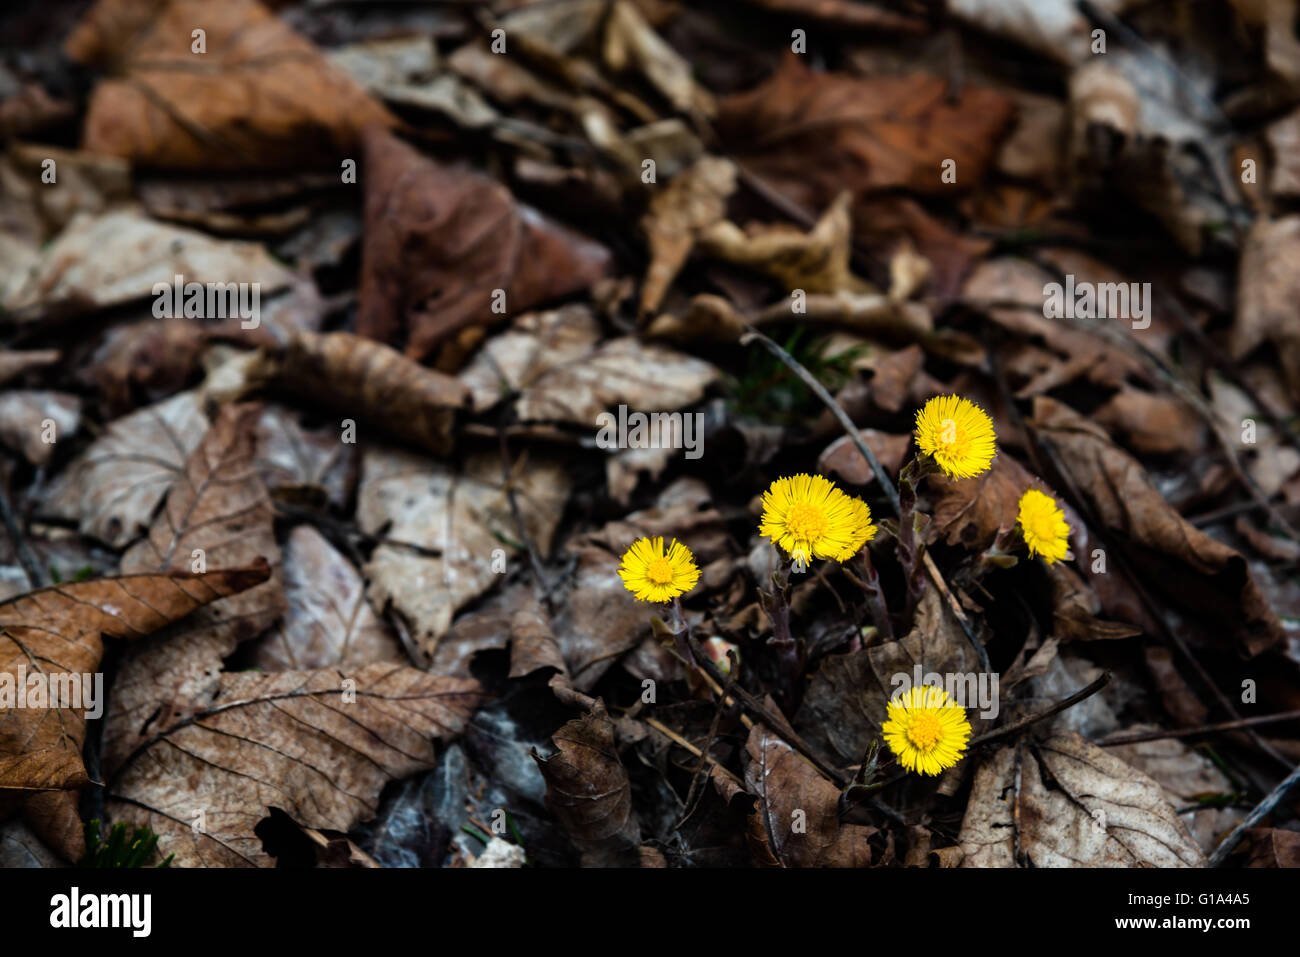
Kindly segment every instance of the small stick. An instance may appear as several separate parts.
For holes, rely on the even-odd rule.
[[[1070,708],[1096,693],[1108,684],[1112,678],[1111,672],[1105,672],[1090,684],[1064,699],[1045,709],[979,736],[970,741],[969,749],[1017,733],[1023,729]]]
[[[644,718],[640,719],[672,741],[718,769],[743,789],[746,785],[738,776],[677,733],[654,718]]]
[[[1300,709],[1285,712],[1181,729],[1121,733],[1110,735],[1093,742],[1099,746],[1105,747],[1163,739],[1192,737],[1262,725],[1300,719]]]

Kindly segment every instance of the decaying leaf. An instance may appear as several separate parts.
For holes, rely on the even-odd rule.
[[[93,92],[85,122],[83,145],[87,150],[121,156],[146,165],[176,168],[293,168],[356,154],[360,132],[369,125],[391,126],[396,120],[343,72],[330,65],[317,49],[256,0],[170,0],[141,7],[126,0],[98,0],[65,41],[68,57],[88,66],[121,71],[119,76],[101,79]],[[193,31],[198,23],[204,31],[204,68],[196,69]]]
[[[515,200],[500,183],[476,173],[440,165],[378,129],[366,137],[366,218],[357,331],[364,336],[404,346],[407,354],[419,360],[467,325],[491,325],[504,314],[516,314],[542,301],[584,289],[606,274],[610,257],[604,247],[575,234]]]
[[[1126,543],[1141,555],[1145,584],[1154,589],[1178,594],[1180,602],[1232,637],[1251,656],[1282,642],[1282,627],[1239,553],[1189,523],[1163,499],[1138,462],[1112,444],[1102,429],[1062,404],[1046,397],[1037,397],[1030,425],[1039,441],[1046,443],[1058,456],[1105,527],[1123,536]]]
[[[154,829],[164,853],[176,854],[175,866],[274,866],[276,860],[267,853],[255,827],[277,807],[301,826],[345,832],[377,813],[381,789],[389,782],[435,766],[435,741],[445,741],[460,733],[480,698],[477,682],[431,675],[402,665],[377,663],[354,670],[328,668],[312,671],[224,674],[204,708],[181,719],[163,718],[131,752],[108,784],[107,807],[111,819]],[[200,812],[202,828],[194,826]]]
[[[264,562],[247,567],[196,574],[181,572],[130,575],[52,586],[0,602],[0,674],[10,681],[0,683],[0,694],[8,699],[0,713],[0,788],[28,791],[78,788],[88,781],[80,752],[85,732],[86,695],[98,692],[83,683],[92,680],[103,654],[103,636],[140,640],[205,605],[265,582],[270,571]],[[45,683],[28,682],[25,706],[17,706],[19,675],[45,675]],[[50,693],[61,701],[76,699],[78,703],[50,707]],[[34,688],[43,688],[41,704],[31,697]]]
[[[283,620],[258,643],[253,659],[266,671],[305,670],[329,667],[352,668],[375,662],[397,662],[406,659],[398,641],[368,604],[361,574],[313,526],[303,525],[291,531],[284,552],[284,587],[288,605]]]
[[[559,753],[543,759],[535,750],[533,755],[547,783],[547,804],[581,853],[584,867],[637,866],[639,829],[631,801],[631,786],[615,745],[614,726],[602,701],[598,700],[589,712],[565,725],[552,737]]]
[[[270,498],[253,467],[255,425],[261,410],[254,404],[226,406],[185,463],[148,535],[122,556],[123,571],[184,569],[233,566],[259,561],[268,563],[273,573],[262,585],[215,605],[130,648],[122,659],[107,717],[103,747],[105,768],[114,771],[134,748],[154,734],[158,721],[180,720],[206,706],[216,692],[222,662],[239,643],[254,638],[283,614],[287,606],[279,576],[281,554],[274,536]]]
[[[457,610],[490,588],[507,565],[524,553],[507,495],[500,455],[475,453],[460,470],[397,450],[374,446],[364,453],[358,500],[358,522],[367,534],[383,535],[386,541],[375,549],[365,570],[375,608],[391,606],[406,620],[423,652],[431,657]],[[530,458],[514,461],[508,480],[517,500],[525,531],[541,554],[547,554],[570,486],[570,478],[558,461]]]
[[[71,463],[52,484],[43,509],[54,517],[78,522],[82,532],[119,549],[133,541],[153,519],[153,514],[208,428],[194,392],[185,392],[112,422],[104,433]]]
[[[960,843],[966,855],[963,867],[1083,867],[1204,867],[1206,860],[1154,780],[1071,731],[1055,731],[1037,743],[1024,745],[1018,770],[1016,746],[1001,748],[980,766],[961,830]]]
[[[746,787],[757,799],[755,810],[750,814],[748,836],[755,863],[761,866],[800,867],[870,867],[874,860],[869,840],[876,832],[875,827],[841,823],[839,816],[839,790],[785,742],[762,724],[751,729],[746,747]]]

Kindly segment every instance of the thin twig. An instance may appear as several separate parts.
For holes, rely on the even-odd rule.
[[[1047,708],[976,737],[970,741],[969,747],[973,748],[1016,733],[1047,718],[1051,717],[1077,704],[1101,690],[1109,683],[1112,677],[1111,672],[1105,672],[1090,684],[1064,699]]]
[[[1238,730],[1248,727],[1271,724],[1300,719],[1300,709],[1285,712],[1187,728],[1173,729],[1163,729],[1145,732],[1129,732],[1110,735],[1092,742],[1099,746],[1106,747],[1173,738],[1197,737],[1221,732]]]

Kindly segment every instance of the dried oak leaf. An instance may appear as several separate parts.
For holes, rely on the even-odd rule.
[[[0,675],[16,677],[21,666],[28,674],[45,673],[55,688],[70,680],[59,675],[84,675],[96,672],[104,651],[103,636],[138,640],[214,601],[250,589],[269,578],[269,569],[264,562],[247,567],[203,573],[177,572],[130,575],[51,586],[0,602]],[[44,790],[77,788],[89,782],[80,754],[85,732],[84,707],[36,707],[29,701],[26,708],[7,706],[0,710],[0,789]]]
[[[393,344],[404,339],[406,354],[418,360],[468,325],[491,325],[501,316],[493,310],[497,290],[504,291],[506,311],[516,314],[535,304],[581,291],[606,275],[611,265],[609,251],[518,202],[503,185],[480,174],[441,165],[382,130],[368,132],[365,142],[366,185],[365,220],[357,329],[364,336]]]
[[[330,667],[358,667],[375,662],[394,662],[406,660],[399,642],[366,601],[364,582],[357,569],[311,525],[301,525],[291,531],[284,553],[284,585],[288,606],[282,621],[256,645],[253,662],[267,671],[302,670]]]
[[[1205,858],[1155,780],[1073,732],[1060,730],[1022,748],[1017,787],[1016,747],[1001,748],[979,767],[958,840],[966,856],[963,867],[1134,867],[1204,867]],[[1023,860],[1015,859],[1017,844]]]
[[[809,208],[821,208],[847,187],[856,195],[899,187],[930,195],[951,188],[940,180],[941,163],[955,159],[960,184],[978,184],[996,155],[998,141],[1012,118],[1013,103],[997,91],[972,85],[963,85],[959,101],[949,101],[950,85],[940,76],[917,73],[899,76],[882,75],[867,77],[813,71],[796,55],[788,55],[775,75],[755,89],[722,100],[716,125],[732,157]]]
[[[53,482],[44,501],[43,512],[51,517],[78,522],[81,532],[119,549],[131,543],[150,522],[156,509],[208,427],[195,392],[185,392],[111,422],[103,434],[71,462]]]
[[[170,0],[142,5],[129,0],[100,0],[69,35],[63,49],[73,61],[111,73],[97,84],[89,100],[82,144],[89,151],[126,157],[144,166],[197,169],[230,168],[300,168],[356,155],[361,131],[370,125],[389,126],[397,121],[343,71],[332,66],[317,48],[256,0]],[[206,50],[199,56],[192,49],[196,24],[205,31]]]
[[[159,721],[171,723],[206,707],[219,684],[222,661],[242,642],[257,636],[284,613],[287,605],[279,575],[281,556],[273,531],[273,512],[268,493],[253,468],[255,426],[261,410],[256,404],[227,405],[187,461],[149,533],[122,557],[123,571],[190,569],[198,561],[210,566],[234,566],[262,559],[272,567],[272,575],[263,584],[210,607],[132,647],[123,655],[106,718],[103,746],[104,769],[111,774],[133,749],[155,732]]]
[[[161,853],[175,853],[177,866],[275,866],[254,828],[277,807],[301,826],[345,832],[377,813],[380,793],[387,783],[435,767],[435,742],[445,742],[461,732],[480,699],[479,685],[471,680],[441,677],[391,663],[375,663],[353,671],[336,668],[268,674],[245,672],[223,674],[208,703],[190,716],[161,720],[133,750],[109,782],[105,803],[110,818],[134,826],[150,826],[160,837]],[[192,826],[202,811],[202,828]]]
[[[417,645],[432,658],[456,611],[500,581],[500,561],[513,561],[522,546],[507,495],[500,455],[489,453],[472,455],[459,469],[395,449],[374,446],[364,453],[356,517],[364,532],[386,539],[373,552],[365,570],[376,609],[392,605],[410,627]],[[521,457],[512,465],[510,479],[526,534],[542,555],[547,554],[569,493],[570,477],[559,461]]]
[[[749,817],[748,838],[754,862],[761,866],[786,867],[871,867],[874,853],[869,842],[877,828],[839,822],[839,790],[783,740],[763,725],[756,725],[750,730],[745,753],[745,778],[747,790],[758,799]]]
[[[293,337],[282,355],[268,361],[268,372],[276,387],[288,395],[312,394],[332,408],[350,414],[390,435],[443,456],[453,449],[456,410],[468,405],[468,390],[454,378],[424,366],[381,343],[342,331],[324,334],[300,332]],[[328,390],[319,389],[322,381],[331,384]]]
[[[639,826],[632,806],[630,780],[620,760],[615,742],[614,723],[607,714],[603,701],[598,699],[590,711],[564,725],[552,738],[559,752],[545,759],[534,748],[531,753],[546,781],[546,804],[580,853],[583,867],[639,866]]]
[[[1041,396],[1034,399],[1033,416],[1028,423],[1039,442],[1051,449],[1104,526],[1132,552],[1146,573],[1144,579],[1152,589],[1174,595],[1188,613],[1234,637],[1242,651],[1252,657],[1285,641],[1282,627],[1240,553],[1194,527],[1163,499],[1139,463],[1112,443],[1104,430],[1057,401]]]

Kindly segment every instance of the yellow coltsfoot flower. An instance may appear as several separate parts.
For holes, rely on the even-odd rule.
[[[863,501],[855,497],[849,497],[853,507],[854,525],[850,544],[839,554],[833,556],[836,561],[845,562],[857,554],[866,543],[874,539],[878,529],[872,522],[870,507]]]
[[[663,537],[641,538],[635,542],[624,555],[618,573],[627,588],[638,600],[660,603],[665,603],[692,589],[699,579],[700,572],[689,549],[680,542],[673,541],[665,554]]]
[[[798,474],[775,480],[763,496],[763,511],[758,532],[786,551],[796,564],[805,566],[814,558],[843,560],[856,552],[866,540],[862,513],[853,499],[821,475]],[[869,526],[869,509],[865,520]]]
[[[1020,497],[1018,509],[1018,523],[1031,556],[1041,556],[1046,564],[1052,564],[1067,557],[1069,550],[1068,539],[1070,528],[1064,517],[1063,511],[1052,497],[1037,489],[1030,488]]]
[[[930,686],[918,686],[898,695],[888,703],[888,719],[881,728],[885,740],[896,756],[899,764],[908,770],[927,775],[936,775],[959,762],[964,755],[972,731],[964,709],[960,707],[941,689]]]
[[[992,420],[984,410],[970,400],[954,395],[932,397],[916,414],[915,440],[921,452],[932,456],[944,473],[958,479],[977,476],[988,470],[996,452],[996,436]]]

